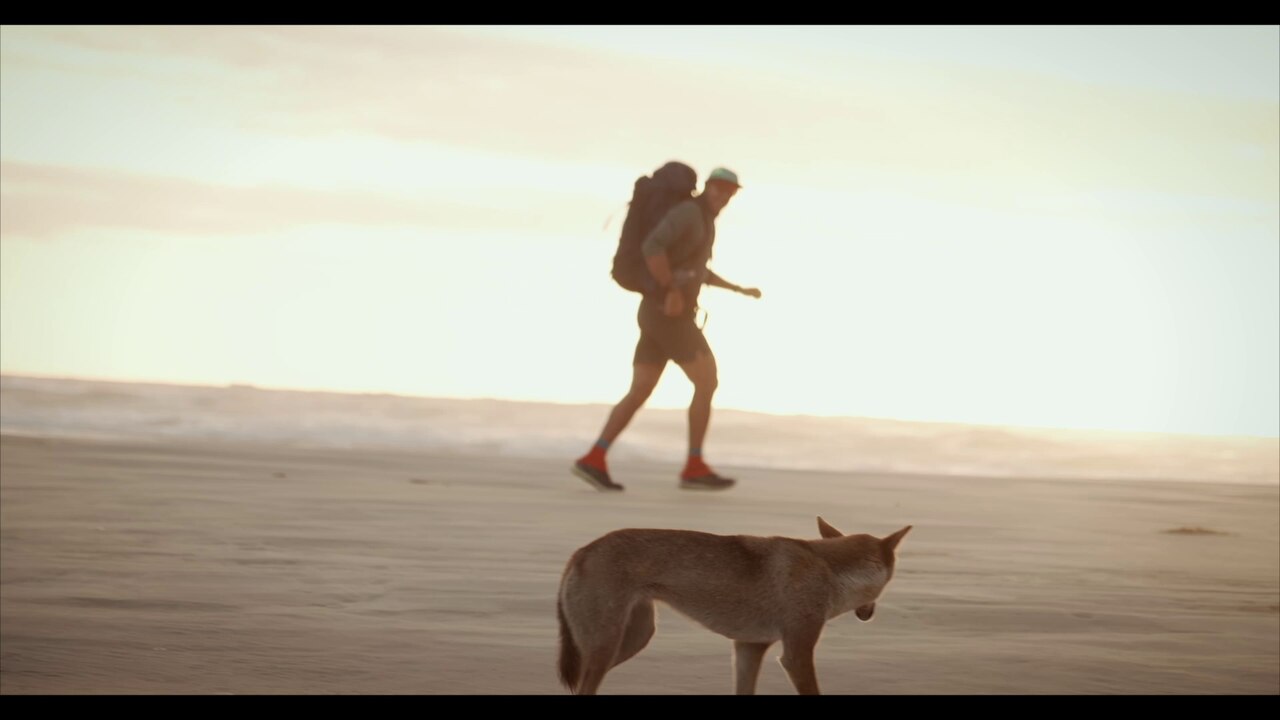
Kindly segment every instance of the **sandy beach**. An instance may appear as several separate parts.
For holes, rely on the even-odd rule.
[[[723,495],[682,492],[675,487],[676,465],[614,461],[611,470],[629,489],[618,496],[597,493],[567,473],[567,461],[174,441],[103,442],[5,435],[0,441],[0,688],[3,694],[557,694],[555,596],[561,570],[573,550],[607,531],[625,527],[671,527],[719,533],[816,537],[817,514],[847,533],[887,534],[909,523],[915,526],[899,550],[898,572],[869,624],[844,615],[828,625],[816,653],[822,690],[830,694],[1280,694],[1280,487],[1221,483],[967,478],[720,468],[739,477],[740,487]],[[726,694],[731,692],[731,644],[660,605],[657,634],[645,651],[609,674],[604,694]],[[761,694],[791,694],[774,646],[760,675]]]

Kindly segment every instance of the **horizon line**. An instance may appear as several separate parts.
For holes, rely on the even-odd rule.
[[[347,390],[331,388],[315,388],[271,386],[248,382],[232,382],[222,383],[187,381],[182,382],[148,379],[60,375],[48,375],[0,370],[0,378],[12,378],[57,381],[67,381],[223,389],[241,388],[271,392],[320,393],[355,396],[386,396],[411,399],[506,402],[511,403],[610,407],[613,403],[606,401],[597,402],[518,399],[489,396],[422,395],[381,390]],[[1166,436],[1220,439],[1280,440],[1280,435],[1201,433],[1104,428],[1100,427],[1076,427],[987,423],[965,421],[801,412],[774,412],[725,406],[714,410],[782,418],[805,418],[871,421],[920,425],[940,425],[1008,430],[1023,430],[1080,433],[1102,433],[1120,435]],[[687,406],[646,405],[645,410],[684,411]]]

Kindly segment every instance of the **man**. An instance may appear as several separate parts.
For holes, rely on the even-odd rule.
[[[704,283],[758,298],[762,295],[757,288],[743,288],[721,278],[707,268],[715,237],[714,220],[741,187],[735,172],[718,167],[708,175],[701,194],[672,208],[643,241],[644,259],[657,289],[644,294],[637,316],[640,333],[633,360],[633,377],[629,393],[614,407],[597,442],[587,454],[576,460],[571,471],[601,491],[622,491],[624,486],[613,481],[607,472],[606,451],[654,390],[669,360],[677,363],[693,384],[694,392],[688,413],[688,460],[680,476],[680,487],[686,489],[722,490],[731,487],[736,481],[716,474],[703,460],[702,447],[709,422],[712,397],[718,385],[716,360],[695,318],[699,293]]]

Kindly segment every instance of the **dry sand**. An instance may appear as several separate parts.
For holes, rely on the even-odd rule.
[[[0,439],[0,693],[473,694],[557,694],[555,596],[562,567],[574,548],[621,527],[673,527],[721,533],[817,537],[816,514],[845,531],[882,535],[912,523],[899,553],[898,571],[868,624],[846,615],[829,623],[816,653],[823,692],[846,694],[1144,693],[1280,694],[1280,487],[1252,485],[921,477],[720,468],[740,477],[740,487],[723,494],[684,493],[675,487],[676,464],[613,463],[612,471],[629,489],[618,496],[598,493],[567,473],[567,462],[201,443],[110,443],[6,436]],[[660,605],[657,634],[645,652],[611,672],[601,689],[606,694],[719,694],[731,692],[731,644]],[[790,694],[774,646],[761,673],[760,693]]]

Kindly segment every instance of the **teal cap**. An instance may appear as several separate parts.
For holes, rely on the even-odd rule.
[[[741,187],[737,174],[729,169],[721,167],[716,167],[707,177],[705,182],[719,181],[726,182],[737,187]]]

